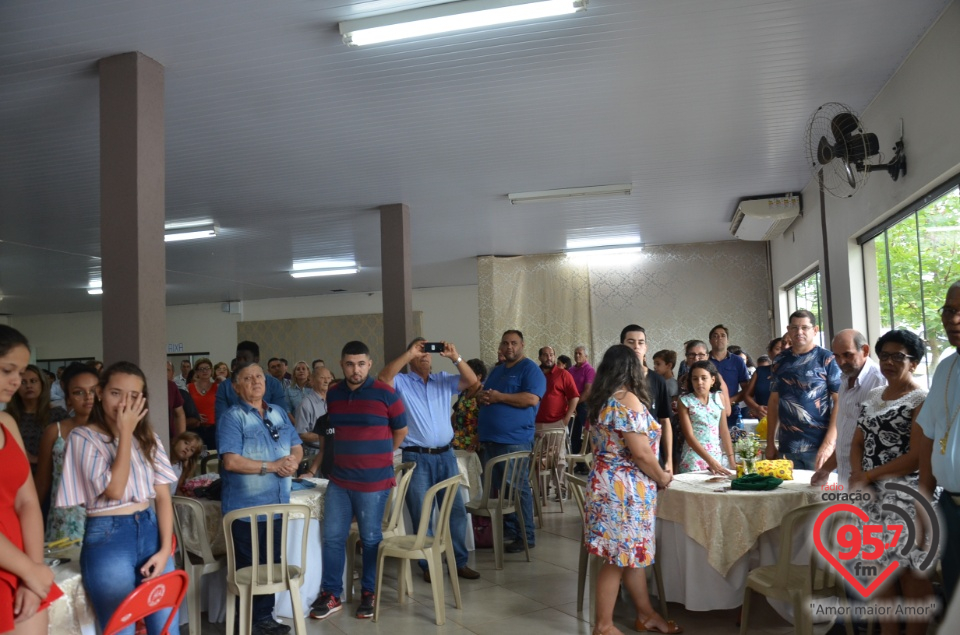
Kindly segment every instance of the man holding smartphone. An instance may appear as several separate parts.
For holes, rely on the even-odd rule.
[[[458,353],[454,345],[448,342],[430,343],[419,337],[413,340],[405,353],[389,363],[378,376],[379,380],[395,388],[405,404],[408,414],[408,434],[401,447],[403,462],[416,462],[406,497],[407,506],[414,523],[420,518],[425,494],[431,486],[459,474],[458,464],[452,447],[453,431],[450,421],[451,399],[464,390],[470,397],[481,387],[474,372]],[[463,500],[458,493],[450,517],[450,529],[458,576],[465,579],[478,579],[481,575],[467,566],[468,554],[465,541],[466,533],[466,512]],[[458,373],[432,372],[432,350],[452,361]],[[420,562],[425,581],[430,581],[426,560]],[[410,369],[408,373],[400,373],[407,364]]]

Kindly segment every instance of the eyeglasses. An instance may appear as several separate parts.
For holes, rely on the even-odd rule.
[[[208,366],[201,366],[196,368],[197,373],[198,372],[208,372],[212,371],[212,368]]]
[[[943,306],[936,310],[940,316],[945,320],[952,320],[960,313],[960,309],[955,308],[946,306]]]
[[[268,430],[271,436],[275,441],[279,439],[279,432],[275,426],[270,422],[266,419],[263,419],[264,423]]]
[[[686,358],[689,359],[705,359],[708,357],[707,353],[696,353],[692,352],[686,354]]]
[[[891,361],[891,360],[897,363],[901,363],[908,359],[916,359],[915,357],[899,352],[893,353],[883,352],[879,352],[878,357],[881,362]]]
[[[811,331],[814,327],[810,325],[803,325],[799,326],[795,325],[790,325],[787,330],[791,332],[799,332],[797,331],[807,332]]]

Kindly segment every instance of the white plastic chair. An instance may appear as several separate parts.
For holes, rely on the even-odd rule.
[[[450,535],[449,520],[461,477],[457,475],[432,486],[424,496],[423,506],[416,535],[393,536],[382,540],[378,550],[378,561],[373,622],[378,621],[379,616],[385,558],[390,557],[412,560],[426,559],[430,573],[437,625],[445,624],[445,599],[443,575],[442,556],[446,555],[451,583],[453,588],[456,608],[462,608],[461,596],[454,553]],[[434,527],[434,536],[428,535],[435,499],[438,495],[444,496]],[[406,582],[404,576],[399,576],[398,595],[401,604],[404,600]]]
[[[565,447],[566,429],[549,429],[544,431],[536,438],[530,470],[530,477],[534,501],[534,511],[542,529],[542,510],[545,505],[550,479],[555,483],[559,492],[561,484],[561,474],[560,470],[561,458],[561,453]],[[558,496],[561,513],[563,510],[562,496]]]
[[[478,516],[490,517],[496,570],[502,569],[504,556],[503,518],[505,514],[516,513],[519,521],[520,535],[524,543],[527,562],[531,561],[525,526],[525,522],[520,505],[521,477],[525,467],[529,468],[530,452],[520,451],[503,455],[492,459],[486,463],[481,498],[468,502],[465,507],[468,513]],[[498,483],[492,483],[495,466],[502,464],[502,473]],[[491,498],[492,491],[498,491],[499,498]]]
[[[403,513],[405,498],[416,464],[412,462],[398,464],[394,467],[396,484],[391,490],[385,506],[384,515],[382,522],[382,536],[385,538],[396,535],[405,535],[405,529],[403,519]],[[356,555],[356,546],[360,539],[358,526],[353,522],[347,539],[346,554],[346,569],[347,573],[346,596],[346,602],[352,602],[354,592],[354,571]],[[405,576],[408,588],[412,595],[412,575],[409,561],[402,561],[398,575]]]
[[[791,603],[794,611],[795,633],[809,635],[813,634],[813,621],[809,606],[811,598],[839,598],[846,608],[844,621],[847,635],[854,634],[844,582],[835,569],[826,562],[815,549],[811,549],[810,564],[796,565],[791,562],[794,549],[793,537],[799,527],[812,527],[816,517],[833,503],[816,503],[791,510],[783,519],[780,526],[780,550],[776,564],[755,569],[748,574],[744,594],[741,621],[741,635],[748,634],[748,622],[753,592]],[[843,513],[834,513],[822,527],[824,545],[831,550],[839,523],[847,520]]]
[[[289,522],[293,513],[299,518],[310,519],[311,510],[309,506],[301,504],[276,504],[239,509],[228,513],[222,520],[227,550],[227,607],[226,633],[234,633],[235,609],[235,597],[240,598],[239,633],[250,633],[252,626],[252,598],[256,595],[274,594],[285,591],[290,591],[296,635],[307,635],[300,590],[304,580],[307,561],[307,540],[309,532],[304,528],[301,538],[300,553],[300,566],[288,564],[287,542]],[[246,522],[251,533],[252,565],[237,570],[232,528],[234,522]],[[260,553],[258,535],[258,518],[266,516],[266,564],[260,564]],[[278,515],[281,522],[280,554],[274,552],[275,519]]]
[[[187,600],[190,635],[201,635],[201,576],[220,570],[226,562],[226,555],[216,557],[212,552],[210,539],[206,529],[203,506],[195,499],[182,496],[173,496],[174,528],[183,569],[189,574],[189,586],[187,592]]]

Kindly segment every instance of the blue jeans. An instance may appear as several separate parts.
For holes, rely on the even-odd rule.
[[[811,452],[782,453],[783,458],[793,461],[794,469],[815,470],[817,451]]]
[[[440,454],[427,454],[404,451],[402,455],[402,461],[416,463],[406,496],[407,507],[415,528],[418,524],[421,516],[424,498],[428,489],[438,483],[460,474],[455,454],[452,449]],[[466,528],[466,512],[463,500],[458,493],[453,503],[449,521],[450,537],[455,555],[457,568],[467,566],[468,554],[465,542]],[[443,496],[436,498],[435,507],[439,508]],[[419,562],[422,569],[426,570],[427,564],[425,560]],[[432,524],[429,535],[433,535]]]
[[[330,481],[325,495],[322,531],[322,566],[321,591],[328,592],[339,598],[343,591],[343,576],[346,557],[346,544],[352,520],[356,516],[362,549],[362,566],[361,589],[373,593],[375,589],[378,546],[382,539],[382,524],[384,509],[390,491],[366,492],[347,490]]]
[[[533,500],[529,477],[529,461],[524,461],[522,472],[520,476],[521,487],[520,496],[520,506],[529,545],[533,546],[536,540],[534,528],[533,505]],[[482,443],[484,470],[487,462],[494,458],[507,454],[520,451],[532,452],[532,442],[519,444],[488,443]],[[504,518],[504,539],[521,540],[519,524],[516,514],[506,514]],[[499,484],[503,477],[502,466],[492,474],[492,482]]]
[[[231,530],[233,538],[237,570],[252,565],[252,546],[249,522],[239,520],[232,523]],[[269,594],[252,596],[252,625],[268,619],[272,619],[275,602],[275,595]],[[266,516],[260,516],[265,519],[258,523],[258,547],[260,564],[265,564],[267,552],[266,537]],[[274,550],[275,558],[279,561],[280,554],[283,547],[281,543],[282,523],[280,518],[274,517]],[[226,609],[239,611],[239,599],[237,597],[234,608],[229,607]]]
[[[122,602],[144,579],[139,570],[161,547],[156,515],[152,509],[148,509],[128,515],[106,516],[87,516],[80,560],[80,565],[83,582],[101,629],[105,626]],[[168,608],[144,618],[149,635],[159,635],[171,612]],[[162,573],[174,571],[174,563],[171,557]],[[122,635],[133,635],[135,628],[132,626],[121,631]],[[172,622],[174,627],[178,627],[179,619],[175,616]]]

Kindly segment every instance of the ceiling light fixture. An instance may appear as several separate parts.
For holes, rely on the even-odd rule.
[[[461,0],[394,13],[341,22],[339,28],[344,42],[349,45],[360,46],[510,23],[565,15],[585,10],[589,0]]]
[[[582,257],[603,256],[623,254],[633,254],[642,252],[642,244],[634,244],[624,245],[613,245],[601,247],[593,247],[577,249],[567,249],[564,253],[568,256]]]
[[[208,220],[174,223],[169,223],[165,225],[165,234],[164,238],[165,242],[174,242],[206,238],[216,237],[219,231],[219,227],[214,221]]]
[[[290,274],[293,278],[301,278],[325,276],[356,274],[360,268],[354,267],[352,268],[320,269],[309,270],[291,271]]]
[[[98,279],[92,279],[89,284],[87,291],[89,295],[103,295],[102,280]]]
[[[630,195],[632,191],[632,184],[620,184],[549,190],[545,191],[528,192],[507,194],[508,198],[513,205],[523,203],[557,201],[605,196],[622,195]]]

